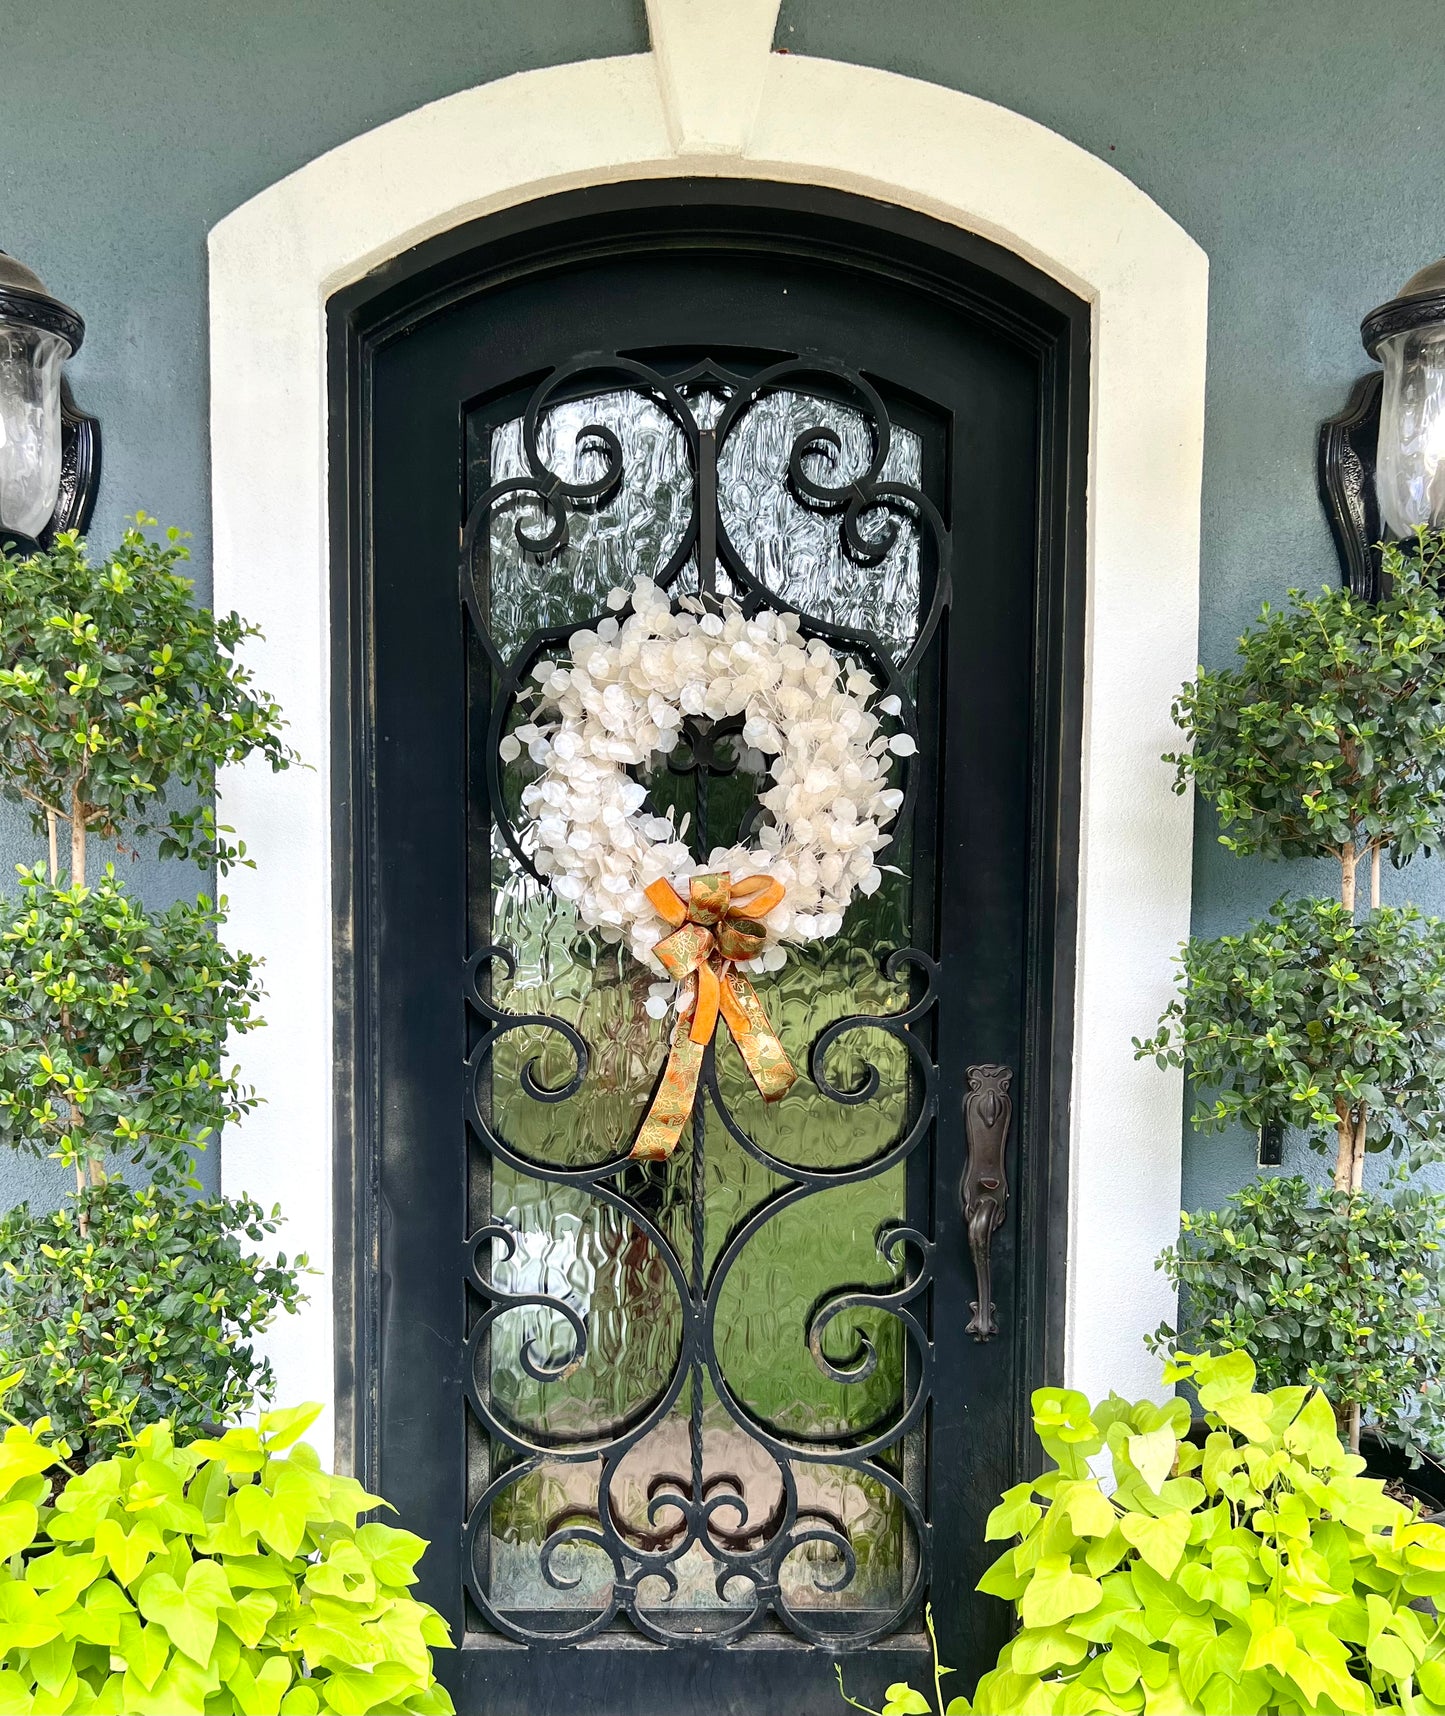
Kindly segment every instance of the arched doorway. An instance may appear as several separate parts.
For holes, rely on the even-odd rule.
[[[1063,1368],[1084,616],[1089,314],[1084,302],[1005,251],[917,215],[833,193],[715,180],[646,182],[529,204],[435,240],[331,301],[335,744],[332,817],[344,995],[338,1200],[340,1430],[359,1467],[433,1543],[425,1589],[466,1643],[450,1667],[465,1709],[832,1709],[829,1654],[854,1648],[887,1680],[919,1672],[925,1595],[964,1628],[953,1658],[975,1669],[999,1641],[1002,1617],[973,1597],[986,1512],[1026,1455],[1028,1390]],[[607,591],[641,574],[710,611],[797,612],[806,636],[864,665],[915,736],[891,872],[838,936],[775,982],[780,1035],[805,1077],[776,1110],[755,1102],[729,1049],[708,1056],[692,1125],[667,1163],[631,1164],[626,1152],[667,1050],[640,966],[579,925],[536,878],[511,776],[496,760],[530,670],[608,614]],[[638,773],[650,795],[690,816],[699,859],[757,828],[762,766],[737,735],[704,718]],[[970,1236],[963,1205],[974,1165],[1007,1135],[1001,1225]],[[969,1094],[995,1091],[992,1134]]]

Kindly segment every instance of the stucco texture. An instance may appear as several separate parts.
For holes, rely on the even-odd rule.
[[[1203,7],[1111,0],[783,0],[779,49],[870,64],[948,84],[1027,114],[1110,162],[1156,199],[1210,254],[1211,326],[1204,498],[1202,657],[1219,662],[1262,599],[1333,576],[1335,564],[1313,490],[1314,430],[1364,364],[1356,332],[1360,314],[1445,248],[1445,148],[1438,123],[1437,12],[1422,0],[1380,0],[1365,27],[1346,0],[1212,0]],[[524,68],[646,47],[641,0],[362,0],[325,4],[62,0],[9,17],[0,72],[0,245],[26,260],[88,319],[86,347],[70,368],[79,400],[104,419],[107,474],[92,535],[104,543],[138,505],[194,531],[199,587],[205,594],[207,529],[205,231],[256,191],[334,144],[438,96]],[[1232,925],[1307,874],[1231,860],[1200,819],[1194,923],[1208,934]],[[1185,1199],[1214,1202],[1252,1170],[1252,1144],[1241,1138],[1186,1146]],[[139,885],[156,900],[194,883],[182,872],[140,865]],[[1425,904],[1445,904],[1443,872],[1419,867],[1403,879]],[[0,1199],[54,1182],[0,1159]],[[30,839],[13,819],[0,826],[0,863],[34,855]]]

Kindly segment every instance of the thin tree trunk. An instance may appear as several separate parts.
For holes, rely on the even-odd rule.
[[[1361,1102],[1356,1111],[1356,1121],[1353,1138],[1350,1189],[1358,1192],[1362,1187],[1366,1153],[1366,1137],[1368,1113],[1368,1107]]]
[[[85,882],[86,860],[86,829],[84,809],[79,783],[72,788],[70,815],[71,833],[71,887],[83,886]]]
[[[70,807],[71,869],[70,881],[72,888],[85,885],[86,876],[86,814],[79,781],[72,786]],[[78,1192],[102,1183],[104,1176],[99,1164],[91,1158],[83,1154],[77,1159],[76,1168]],[[84,1137],[84,1117],[73,1100],[70,1104],[72,1132],[78,1139]],[[82,1237],[88,1233],[89,1222],[83,1210],[78,1223]],[[68,1031],[68,1017],[64,1022]]]
[[[67,1098],[71,1137],[77,1151],[74,1167],[75,1171],[77,1194],[83,1194],[87,1185],[87,1163],[83,1151],[77,1147],[83,1135],[83,1117],[74,1099]],[[88,1235],[89,1225],[87,1214],[82,1206],[78,1223],[82,1239]],[[69,1039],[69,1019],[68,1008],[62,1007],[62,1030]]]
[[[52,808],[47,807],[46,812],[49,861],[49,880],[52,887],[56,886],[58,873],[58,820],[56,811]]]
[[[1341,866],[1341,901],[1348,913],[1353,917],[1356,903],[1356,871],[1359,853],[1352,842],[1339,848],[1338,853]]]
[[[1337,1158],[1334,1179],[1335,1188],[1353,1194],[1362,1190],[1368,1111],[1364,1102],[1352,1110],[1343,1100],[1337,1100]],[[1339,849],[1341,868],[1341,902],[1353,920],[1356,907],[1356,872],[1358,853],[1353,841]],[[1346,1438],[1351,1452],[1358,1454],[1360,1445],[1361,1412],[1359,1402],[1352,1402],[1340,1409],[1341,1432]],[[1371,909],[1378,909],[1380,902],[1380,844],[1371,842],[1370,897]]]
[[[1379,909],[1381,902],[1381,859],[1382,847],[1379,841],[1372,844],[1371,853],[1371,910]]]
[[[1333,1180],[1334,1188],[1339,1191],[1351,1191],[1353,1181],[1355,1130],[1354,1119],[1349,1105],[1342,1099],[1337,1099],[1335,1107],[1337,1118],[1337,1154]]]

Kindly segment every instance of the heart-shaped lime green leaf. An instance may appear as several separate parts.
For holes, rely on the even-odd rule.
[[[169,1573],[155,1572],[139,1586],[137,1599],[142,1615],[163,1629],[175,1647],[198,1664],[206,1664],[215,1641],[217,1629],[216,1605],[188,1594]]]
[[[301,1681],[294,1684],[283,1699],[281,1705],[281,1716],[316,1716],[321,1707],[314,1683],[310,1681]]]
[[[321,1414],[323,1407],[318,1403],[311,1402],[292,1408],[273,1410],[262,1415],[260,1421],[261,1434],[268,1450],[273,1454],[288,1448],[300,1439]]]
[[[128,1534],[119,1521],[103,1518],[95,1528],[94,1543],[97,1553],[105,1556],[112,1571],[122,1584],[130,1586],[152,1557],[164,1549],[164,1537],[149,1521],[141,1520]]]
[[[328,1675],[322,1685],[327,1708],[341,1716],[366,1716],[370,1711],[395,1709],[398,1695],[415,1689],[415,1683],[410,1675],[393,1664],[381,1663],[369,1672],[351,1668],[338,1668]],[[909,1704],[885,1705],[886,1716],[901,1716],[918,1711],[927,1712],[930,1708],[925,1701],[918,1705]]]
[[[153,1688],[170,1655],[170,1640],[164,1629],[156,1625],[143,1623],[138,1616],[131,1614],[121,1618],[118,1630],[117,1652],[129,1670],[147,1691]]]
[[[1214,1411],[1218,1401],[1226,1397],[1252,1391],[1257,1374],[1254,1362],[1247,1352],[1239,1349],[1222,1354],[1202,1355],[1194,1360],[1194,1375],[1200,1402],[1206,1411]]]
[[[984,1532],[986,1542],[1001,1540],[1026,1533],[1041,1516],[1042,1510],[1032,1499],[1033,1484],[1024,1483],[1005,1490],[1000,1502],[989,1513]],[[368,1524],[357,1536],[360,1542],[362,1533],[382,1528]],[[394,1582],[379,1572],[378,1576],[388,1583]]]
[[[12,1428],[0,1444],[0,1496],[6,1495],[17,1484],[34,1475],[48,1470],[55,1465],[57,1456],[54,1451],[34,1440],[29,1431],[20,1432]]]
[[[370,1562],[376,1578],[383,1584],[396,1587],[412,1585],[416,1580],[415,1567],[427,1546],[426,1540],[414,1533],[377,1522],[369,1522],[357,1530],[354,1541]],[[1025,1485],[1005,1493],[1005,1501],[1022,1489],[1027,1490],[1029,1486]],[[1038,1509],[1034,1508],[1034,1518],[1038,1518]]]
[[[277,1716],[292,1679],[291,1670],[286,1658],[282,1656],[269,1656],[254,1673],[244,1662],[238,1664],[225,1682],[235,1697],[241,1716]]]
[[[887,1687],[881,1716],[931,1716],[931,1709],[927,1698],[904,1683],[896,1683]]]
[[[1129,1436],[1127,1443],[1129,1457],[1145,1483],[1157,1495],[1173,1469],[1178,1445],[1178,1440],[1171,1425],[1165,1424],[1145,1434]]]
[[[1433,1659],[1420,1662],[1415,1672],[1421,1689],[1433,1704],[1445,1704],[1445,1661]]]
[[[1191,1525],[1190,1515],[1183,1512],[1170,1513],[1157,1518],[1131,1511],[1120,1520],[1119,1528],[1124,1538],[1138,1550],[1142,1559],[1165,1579],[1171,1578],[1177,1568],[1189,1537]]]
[[[12,1500],[0,1505],[0,1560],[7,1559],[19,1550],[26,1548],[34,1541],[39,1521],[38,1510],[30,1501]]]
[[[1095,1608],[1102,1596],[1102,1586],[1094,1578],[1073,1571],[1068,1556],[1044,1557],[1038,1564],[1023,1596],[1019,1610],[1026,1628],[1046,1628]]]
[[[1119,1517],[1114,1505],[1102,1492],[1095,1480],[1085,1480],[1071,1484],[1057,1496],[1054,1505],[1066,1511],[1074,1531],[1081,1537],[1106,1537],[1113,1529]]]
[[[1099,1432],[1092,1419],[1086,1397],[1077,1391],[1047,1386],[1034,1391],[1032,1398],[1035,1428],[1042,1440],[1082,1446],[1101,1443]]]
[[[27,1583],[12,1579],[0,1580],[0,1650],[29,1649],[45,1644],[60,1634],[63,1626],[52,1604],[43,1598]]]
[[[1089,1648],[1086,1641],[1072,1633],[1062,1624],[1039,1629],[1024,1629],[1013,1640],[1010,1662],[1015,1671],[1039,1676],[1058,1665],[1070,1666],[1082,1660]]]

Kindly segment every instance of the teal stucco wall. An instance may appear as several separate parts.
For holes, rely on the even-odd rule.
[[[1211,262],[1211,322],[1203,520],[1202,657],[1217,662],[1263,598],[1335,575],[1313,488],[1313,435],[1364,363],[1356,332],[1360,314],[1445,249],[1445,146],[1439,121],[1438,11],[1425,0],[1377,0],[1367,18],[1347,0],[1209,0],[1208,5],[1119,0],[784,0],[776,45],[785,50],[872,64],[954,86],[1025,113],[1107,160],[1148,192],[1202,244]],[[206,591],[207,500],[205,231],[238,203],[328,147],[428,100],[523,68],[646,47],[642,0],[247,0],[227,8],[207,0],[55,0],[8,17],[0,69],[0,239],[87,316],[87,345],[71,368],[78,398],[105,421],[107,475],[93,534],[107,541],[137,505],[194,531],[199,585]],[[1222,930],[1307,875],[1230,860],[1200,821],[1195,916],[1200,931]],[[1212,1202],[1252,1170],[1250,1140],[1189,1141],[1185,1198]],[[54,1182],[0,1158],[0,1200]],[[1445,906],[1445,871],[1420,867],[1404,879],[1424,903]],[[34,851],[14,819],[0,823],[0,864]],[[194,879],[142,865],[140,884],[157,899]]]
[[[1436,120],[1441,64],[1438,9],[1426,0],[1382,0],[1365,15],[1348,0],[1215,0],[1200,5],[1139,0],[912,0],[882,8],[866,0],[783,0],[777,44],[946,83],[1024,113],[1110,162],[1177,219],[1210,256],[1210,308],[1201,577],[1201,660],[1222,663],[1262,601],[1339,575],[1313,481],[1317,423],[1341,407],[1351,379],[1369,366],[1357,337],[1360,317],[1445,249],[1445,134]],[[1234,927],[1284,892],[1338,887],[1335,868],[1241,862],[1218,846],[1212,816],[1196,819],[1195,932],[1213,935]],[[1185,1139],[1184,1199],[1191,1207],[1218,1202],[1254,1170],[1255,1141],[1241,1135]],[[1445,912],[1445,866],[1419,864],[1397,876],[1386,869],[1383,894]],[[1318,1161],[1290,1144],[1286,1164],[1318,1172]]]

